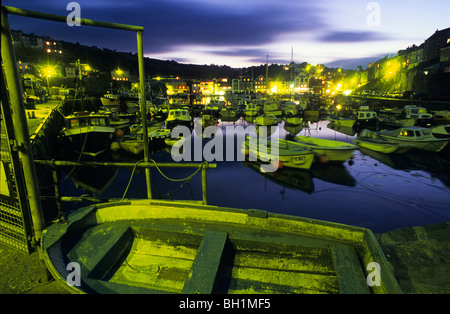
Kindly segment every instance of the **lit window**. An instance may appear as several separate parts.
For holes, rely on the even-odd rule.
[[[47,49],[47,53],[51,53],[51,49]]]

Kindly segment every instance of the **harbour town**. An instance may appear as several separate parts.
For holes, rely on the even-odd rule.
[[[0,294],[151,294],[155,293],[196,294],[441,294],[450,292],[450,143],[450,28],[438,30],[422,42],[354,69],[294,61],[294,51],[291,47],[289,63],[272,63],[267,53],[264,65],[236,68],[228,66],[187,64],[144,57],[144,27],[79,18],[82,26],[128,32],[137,44],[137,52],[120,52],[21,31],[9,21],[12,17],[65,24],[68,17],[2,5],[1,53],[2,57],[0,199]]]

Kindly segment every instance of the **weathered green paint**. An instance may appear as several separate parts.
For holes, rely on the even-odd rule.
[[[94,231],[85,231],[87,227],[93,230],[114,230],[117,226],[128,225],[133,235],[132,245],[125,241],[121,245],[119,240],[106,246],[116,247],[118,254],[111,254],[107,264],[102,262],[95,265],[119,265],[113,270],[97,266],[101,274],[108,282],[101,281],[95,282],[88,276],[84,282],[97,292],[120,293],[154,293],[159,292],[182,293],[316,293],[368,292],[361,288],[361,284],[366,275],[361,268],[367,258],[382,264],[380,247],[370,237],[367,229],[295,217],[268,214],[255,217],[251,211],[153,200],[143,200],[109,204],[101,204],[80,210],[77,214],[69,216],[69,222],[67,226],[52,225],[44,235],[43,246],[47,254],[49,268],[56,272],[50,258],[58,253],[58,243],[64,243],[65,239],[80,238],[80,235],[91,235],[83,239],[86,247],[93,246],[89,242],[97,242]],[[369,289],[370,292],[387,293],[397,293],[394,286],[381,282],[384,286],[379,289]],[[355,283],[352,277],[357,271],[359,280]],[[77,292],[92,292],[83,288]]]
[[[182,292],[188,294],[208,294],[212,293],[215,280],[218,269],[227,237],[227,232],[215,232],[207,231],[205,234],[201,243],[185,284]]]
[[[350,246],[346,245],[331,245],[331,251],[334,265],[341,293],[346,294],[369,294],[370,290],[366,282],[365,276],[354,249]]]

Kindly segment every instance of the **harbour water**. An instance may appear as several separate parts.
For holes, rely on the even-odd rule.
[[[315,163],[309,171],[285,168],[272,173],[261,173],[258,163],[246,161],[211,161],[217,164],[217,168],[208,170],[207,177],[208,204],[224,207],[265,210],[270,212],[323,220],[369,228],[378,233],[400,228],[450,221],[450,170],[448,158],[443,154],[434,154],[415,152],[404,154],[378,154],[368,151],[355,150],[353,158],[339,165]],[[61,173],[61,191],[63,196],[93,195],[108,198],[147,198],[144,168],[79,168]],[[200,172],[189,181],[171,181],[166,178],[178,180],[190,176],[196,169],[178,169],[160,168],[163,175],[153,167],[151,173],[152,196],[156,199],[191,200],[202,200]],[[298,134],[352,143],[355,136],[336,131],[327,127],[328,120],[316,122],[311,122],[299,130]],[[144,158],[120,152],[110,152],[103,160],[126,162],[136,162]],[[151,158],[157,162],[173,162],[169,147],[162,147],[152,153]],[[219,123],[222,132],[217,132],[215,136],[225,136],[227,128],[234,125],[249,126],[245,121],[240,120],[234,124],[230,122]],[[272,135],[285,138],[288,134],[282,121]],[[65,210],[75,209],[80,203],[71,204],[65,203]],[[236,153],[240,148],[236,139],[233,146]],[[194,131],[191,136],[198,140],[202,140]],[[210,139],[203,139],[203,146]]]

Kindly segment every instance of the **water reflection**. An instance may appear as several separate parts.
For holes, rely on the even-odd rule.
[[[276,172],[264,174],[260,172],[258,163],[235,160],[226,160],[224,151],[223,161],[215,161],[217,168],[208,171],[208,202],[212,205],[240,208],[255,208],[280,213],[325,220],[370,228],[375,232],[382,232],[398,228],[446,221],[450,221],[450,211],[448,207],[450,199],[450,164],[440,155],[416,152],[399,155],[386,155],[362,149],[355,151],[354,158],[341,164],[314,164],[310,171],[283,168]],[[271,135],[285,138],[297,134],[352,143],[356,135],[354,130],[331,129],[327,121],[304,121],[296,127],[280,122]],[[201,200],[201,177],[198,175],[188,182],[171,182],[152,169],[151,174],[153,195],[155,198],[172,199]],[[248,132],[247,127],[252,125],[247,121],[241,119],[233,122],[220,122],[215,136],[222,136],[224,146],[233,131],[233,148],[236,152],[239,148],[237,139],[241,132]],[[130,178],[133,169],[119,169],[113,184],[101,191],[104,197],[116,198],[121,197]],[[145,176],[142,169],[136,168],[127,197],[134,198],[146,198]],[[163,169],[167,177],[180,178],[189,176],[194,169]],[[173,162],[169,150],[162,149],[153,152],[151,158],[160,162]],[[135,162],[144,157],[127,155],[119,152],[109,156],[110,160],[125,162]],[[82,176],[84,181],[91,183],[103,176],[87,170]],[[65,195],[78,195],[95,192],[75,188],[64,190]],[[202,149],[211,139],[203,138],[193,131],[192,138],[201,141]],[[200,162],[205,159],[195,160],[191,161]],[[107,181],[106,175],[102,178]]]

